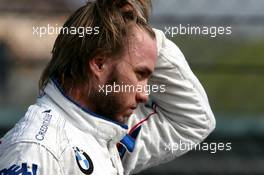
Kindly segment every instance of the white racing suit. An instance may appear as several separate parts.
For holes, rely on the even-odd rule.
[[[189,151],[191,149],[173,149],[172,146],[176,144],[187,144],[192,146],[199,143],[204,140],[215,127],[215,121],[214,116],[210,108],[206,94],[202,86],[189,67],[183,55],[176,45],[166,38],[161,31],[155,30],[158,48],[158,60],[153,74],[150,79],[149,84],[161,85],[165,85],[165,92],[150,93],[148,104],[140,104],[130,118],[127,125],[122,125],[112,121],[93,113],[87,109],[81,107],[71,99],[65,95],[55,80],[51,80],[47,85],[42,96],[38,98],[36,104],[30,106],[26,114],[0,141],[0,175],[77,175],[82,174],[105,175],[125,175],[137,173],[143,170],[174,159]]]

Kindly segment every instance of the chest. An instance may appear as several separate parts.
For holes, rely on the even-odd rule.
[[[64,163],[65,175],[79,174],[108,175],[123,175],[123,168],[121,160],[115,144],[108,142],[104,140],[101,140],[88,133],[86,135],[80,131],[72,129],[67,134],[69,139],[67,147],[62,157]]]

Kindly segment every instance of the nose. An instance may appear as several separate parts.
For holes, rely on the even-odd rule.
[[[148,100],[148,96],[149,96],[147,91],[143,91],[141,92],[137,92],[136,95],[136,99],[137,103],[146,103]]]

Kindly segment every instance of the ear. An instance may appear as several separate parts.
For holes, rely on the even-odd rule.
[[[89,62],[89,65],[91,70],[94,74],[97,77],[101,76],[101,74],[105,71],[106,59],[105,57],[98,57],[100,56],[92,58]]]

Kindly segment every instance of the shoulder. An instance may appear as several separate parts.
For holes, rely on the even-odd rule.
[[[0,151],[0,158],[2,153],[11,146],[21,143],[25,143],[28,145],[38,145],[44,148],[54,155],[55,157],[59,157],[64,148],[68,142],[64,127],[66,122],[55,109],[50,108],[47,106],[43,106],[36,104],[29,107],[25,115],[1,140]]]
[[[61,172],[63,172],[59,163],[54,157],[54,155],[41,145],[36,143],[19,142],[11,145],[7,148],[5,150],[0,156],[0,174],[30,174],[34,175],[39,174],[47,175],[54,174],[61,174]]]

